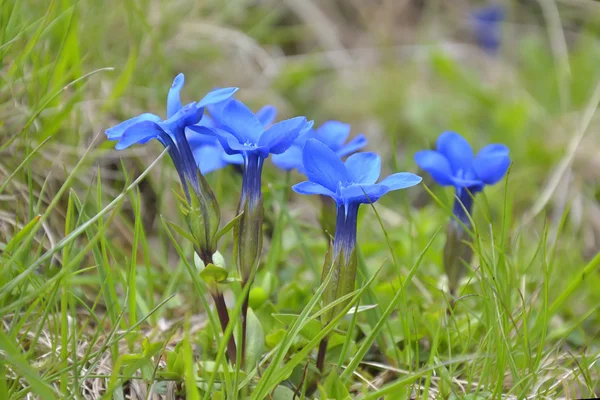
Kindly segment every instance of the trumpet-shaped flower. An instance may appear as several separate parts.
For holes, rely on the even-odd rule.
[[[293,190],[301,194],[317,194],[329,196],[334,199],[338,207],[342,207],[347,211],[351,208],[360,204],[376,202],[382,196],[391,191],[407,188],[419,183],[421,178],[411,173],[399,173],[393,174],[377,183],[380,174],[381,160],[377,154],[369,152],[353,154],[345,162],[341,160],[340,156],[324,144],[314,139],[309,139],[304,147],[303,156],[303,162],[306,174],[309,180],[293,186]]]
[[[304,174],[304,169],[302,159],[302,151],[308,139],[314,138],[324,144],[336,153],[340,157],[345,157],[350,155],[363,148],[367,145],[367,139],[362,133],[346,143],[351,129],[350,125],[337,121],[334,120],[326,122],[316,129],[312,129],[297,138],[289,149],[281,154],[273,155],[273,161],[275,165],[281,169],[286,171],[296,169]]]
[[[461,136],[453,132],[443,132],[438,139],[435,151],[429,150],[420,151],[415,154],[415,160],[419,166],[430,174],[434,181],[443,186],[454,186],[456,190],[456,197],[453,207],[453,213],[462,225],[454,218],[448,226],[446,244],[444,250],[444,267],[448,277],[450,292],[454,294],[458,286],[459,281],[472,257],[472,249],[469,243],[469,236],[462,226],[470,227],[471,223],[470,215],[472,212],[474,195],[483,190],[485,186],[494,184],[501,180],[506,173],[510,165],[509,151],[507,147],[501,144],[491,144],[482,148],[476,156],[468,142]]]
[[[468,219],[465,213],[465,209],[470,214],[472,206],[472,196],[478,192],[482,191],[485,185],[493,185],[502,179],[510,166],[509,149],[503,144],[490,144],[481,149],[476,156],[468,142],[461,136],[454,132],[443,132],[437,140],[436,150],[428,150],[420,151],[415,154],[415,161],[421,168],[429,173],[435,182],[443,186],[454,186],[457,192],[457,196],[463,206],[459,203],[455,203],[454,210],[463,223],[468,223]]]
[[[196,241],[195,246],[199,254],[205,263],[211,262],[212,256],[216,250],[216,236],[220,219],[220,210],[214,194],[198,168],[198,159],[204,155],[200,152],[194,153],[188,139],[187,128],[200,122],[204,113],[204,106],[221,103],[230,98],[238,89],[234,88],[228,88],[213,90],[199,101],[182,105],[180,98],[180,92],[184,84],[184,74],[179,74],[174,80],[167,98],[167,119],[163,119],[157,115],[149,113],[145,113],[130,119],[106,130],[107,139],[118,141],[115,147],[121,150],[137,143],[143,144],[155,138],[167,148],[178,173],[187,199],[186,218],[191,232]]]
[[[192,130],[188,129],[187,134],[189,144],[200,169],[203,175],[231,164],[243,164],[243,157],[240,153],[231,155],[226,153],[218,139],[214,135],[200,134]],[[223,102],[207,106],[208,113],[202,119],[198,125],[203,127],[224,129],[211,115],[218,115],[228,100]],[[256,115],[265,128],[268,128],[272,123],[276,115],[277,110],[273,106],[267,105],[257,112]]]
[[[137,143],[142,144],[146,143],[152,139],[156,139],[169,149],[169,153],[174,163],[182,182],[186,194],[189,198],[188,182],[192,185],[193,191],[201,191],[197,176],[198,166],[186,134],[186,128],[199,123],[203,117],[204,109],[208,105],[221,103],[230,98],[238,89],[234,88],[226,88],[213,90],[198,102],[192,102],[183,106],[180,99],[180,92],[184,84],[184,74],[179,74],[174,80],[167,99],[167,119],[163,119],[157,115],[149,113],[145,113],[125,121],[105,131],[109,140],[117,140],[116,149],[121,150]]]
[[[263,210],[261,184],[262,170],[265,158],[272,154],[280,154],[288,149],[301,132],[308,130],[312,125],[303,116],[282,121],[271,125],[275,115],[275,109],[271,107],[263,108],[260,113],[255,114],[243,103],[235,99],[231,99],[227,102],[216,106],[211,112],[214,122],[213,126],[193,126],[189,128],[201,134],[213,135],[218,139],[226,153],[230,155],[240,154],[243,158],[244,169],[238,213],[244,212],[237,225],[238,249],[238,265],[242,279],[246,281],[258,264],[262,247],[262,232]]]
[[[293,190],[301,194],[315,194],[328,196],[334,199],[337,206],[336,215],[336,224],[333,248],[333,263],[326,262],[326,267],[323,272],[324,277],[328,275],[330,267],[337,270],[324,295],[325,303],[327,304],[351,292],[354,288],[356,273],[356,236],[358,211],[360,204],[373,203],[390,191],[407,188],[417,184],[422,180],[419,176],[409,173],[396,173],[378,182],[381,166],[381,158],[376,153],[358,153],[350,156],[344,163],[340,156],[323,143],[315,139],[308,139],[303,150],[303,164],[308,181],[302,182],[293,186]],[[342,303],[324,317],[325,322],[337,311],[343,307]]]

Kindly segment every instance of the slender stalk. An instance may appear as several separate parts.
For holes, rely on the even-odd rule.
[[[245,296],[241,311],[242,333],[242,339],[241,343],[242,349],[242,366],[245,360],[246,341],[247,333],[247,317],[249,302],[249,295],[250,291],[249,290],[246,296]],[[243,288],[246,284],[251,285],[251,282],[244,282]]]
[[[317,356],[317,360],[316,365],[320,373],[324,372],[323,371],[326,353],[327,348],[328,344],[328,337],[324,337],[320,342]]]
[[[229,323],[229,315],[222,291],[220,290],[213,294],[213,298],[215,303],[215,307],[217,311],[223,332],[226,330]],[[227,354],[229,359],[232,364],[236,364],[237,352],[237,348],[233,334],[229,339],[227,345]]]

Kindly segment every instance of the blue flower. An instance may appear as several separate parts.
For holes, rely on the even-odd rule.
[[[188,182],[192,185],[193,190],[199,194],[201,190],[198,178],[198,164],[195,159],[186,134],[186,128],[199,123],[201,120],[206,106],[223,102],[231,97],[239,89],[235,88],[226,88],[213,90],[198,102],[192,102],[183,106],[180,99],[180,92],[184,84],[184,74],[179,74],[174,80],[167,99],[167,119],[165,120],[155,114],[145,113],[125,121],[105,131],[109,140],[117,140],[116,149],[121,150],[137,143],[142,144],[146,143],[152,139],[156,139],[169,149],[169,153],[178,172],[188,200],[190,196]]]
[[[225,152],[230,155],[242,154],[244,165],[242,187],[238,209],[238,214],[242,214],[236,227],[238,244],[238,267],[243,283],[247,284],[253,272],[258,266],[262,249],[262,237],[263,207],[261,186],[262,172],[264,161],[271,153],[276,154],[282,153],[290,147],[299,134],[312,126],[312,121],[308,123],[305,117],[298,117],[282,121],[271,125],[276,113],[274,107],[263,108],[260,113],[255,114],[243,103],[235,99],[231,99],[227,102],[218,105],[211,109],[211,115],[214,120],[213,126],[193,126],[189,128],[201,134],[213,135],[218,139]]]
[[[243,164],[243,156],[239,154],[230,155],[225,152],[217,137],[205,134],[201,134],[188,128],[186,134],[191,148],[195,158],[202,173],[206,174],[231,164]],[[198,126],[209,128],[223,128],[211,115],[220,113],[227,101],[207,106],[208,114],[203,117]],[[274,106],[267,105],[256,113],[257,117],[266,128],[271,125],[276,115],[276,110]]]
[[[332,150],[326,145],[315,139],[309,139],[304,146],[303,155],[303,163],[308,180],[293,186],[293,190],[301,194],[315,194],[329,196],[335,200],[337,207],[337,218],[334,242],[334,255],[343,249],[345,254],[349,256],[354,247],[356,239],[356,221],[359,204],[373,203],[387,193],[391,191],[407,188],[415,185],[422,181],[420,177],[411,173],[399,173],[393,174],[377,183],[380,174],[381,160],[377,154],[368,152],[351,155],[345,162]]]
[[[472,206],[472,196],[478,192],[482,191],[485,185],[493,185],[502,179],[510,166],[509,149],[503,144],[490,144],[481,149],[476,156],[468,142],[461,136],[454,132],[443,132],[438,139],[435,151],[431,150],[418,151],[415,155],[415,161],[421,168],[429,173],[435,182],[443,186],[454,186],[457,191],[457,196],[464,208],[459,203],[455,202],[455,213],[464,223],[468,223],[468,219],[464,212],[465,208],[470,214]]]
[[[217,137],[227,154],[241,154],[245,157],[256,156],[266,158],[271,154],[280,154],[289,148],[298,136],[306,127],[308,123],[305,117],[297,117],[279,122],[267,128],[274,116],[272,111],[267,112],[266,115],[254,114],[246,105],[235,99],[231,99],[211,115],[216,122],[217,127],[195,126],[189,128],[199,133],[213,135]]]
[[[304,134],[299,136],[288,150],[281,154],[273,155],[273,163],[281,169],[286,171],[296,169],[304,174],[302,159],[302,151],[308,139],[313,138],[318,140],[335,152],[338,156],[342,158],[350,155],[361,149],[367,145],[367,138],[362,134],[357,135],[354,139],[346,143],[348,137],[351,129],[350,125],[337,121],[334,120],[326,122],[315,130],[310,130]]]
[[[361,204],[374,202],[390,191],[402,189],[416,185],[421,181],[420,177],[410,173],[398,173],[391,175],[378,183],[382,161],[376,153],[359,153],[349,156],[344,163],[338,154],[332,150],[325,144],[315,139],[308,139],[303,150],[303,163],[308,181],[302,182],[293,186],[293,190],[301,194],[316,194],[332,197],[336,204],[336,221],[333,251],[328,253],[328,257],[324,263],[323,278],[329,275],[331,269],[334,269],[331,280],[323,295],[324,304],[327,305],[354,291],[357,263],[356,240],[358,209]],[[331,318],[343,309],[347,301],[345,301],[325,313],[322,317],[323,324],[327,324]]]
[[[484,50],[492,54],[497,53],[501,43],[501,26],[505,16],[504,8],[498,4],[494,4],[480,8],[474,11],[471,16],[475,35],[478,45]]]

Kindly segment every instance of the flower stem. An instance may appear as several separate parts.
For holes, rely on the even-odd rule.
[[[324,372],[323,371],[326,353],[327,348],[328,344],[328,337],[324,337],[320,342],[317,356],[317,360],[316,365],[320,373]]]
[[[246,343],[247,331],[247,318],[249,302],[249,290],[245,297],[243,302],[241,311],[242,329],[242,354],[241,352],[242,358],[242,365],[244,364],[245,358]],[[249,283],[251,286],[251,282],[244,282],[243,287]]]
[[[215,303],[215,307],[217,311],[223,332],[225,332],[229,323],[229,316],[227,307],[224,298],[222,291],[220,290],[213,294],[213,298]],[[233,335],[229,337],[227,345],[227,354],[229,359],[232,364],[236,364],[237,349]]]

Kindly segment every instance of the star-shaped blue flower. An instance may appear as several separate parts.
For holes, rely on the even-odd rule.
[[[342,158],[350,155],[361,149],[367,145],[367,138],[361,133],[347,143],[346,142],[351,130],[350,125],[338,121],[332,120],[326,122],[316,129],[312,129],[297,138],[289,149],[281,154],[274,155],[272,159],[275,165],[281,169],[287,171],[295,169],[304,174],[302,158],[302,151],[308,139],[313,138],[321,142],[335,152],[338,156]]]
[[[188,128],[186,133],[189,143],[195,158],[202,173],[206,174],[231,164],[243,164],[243,156],[239,154],[230,155],[226,153],[216,136],[205,134],[201,134]],[[220,113],[222,109],[226,104],[228,100],[223,102],[207,106],[208,113],[203,117],[198,126],[203,127],[224,129],[212,116]],[[272,124],[277,112],[276,108],[270,105],[266,105],[255,114],[266,129]]]
[[[485,185],[493,185],[502,179],[510,166],[509,149],[503,144],[491,144],[486,146],[475,156],[469,143],[461,136],[454,132],[443,132],[438,139],[435,151],[431,150],[418,151],[415,155],[415,161],[421,168],[429,173],[435,182],[443,186],[453,186],[459,189],[466,188],[473,194],[483,190]]]
[[[411,173],[395,173],[377,183],[380,175],[381,165],[381,159],[377,154],[369,152],[352,154],[344,163],[340,156],[323,143],[315,139],[309,139],[304,146],[303,157],[303,164],[308,181],[302,182],[293,186],[293,190],[301,194],[314,194],[325,195],[333,198],[338,206],[344,206],[348,208],[355,205],[375,202],[388,192],[406,188],[416,185],[421,181],[420,177]]]
[[[228,100],[239,88],[226,88],[213,90],[198,102],[192,102],[183,106],[180,99],[180,92],[184,84],[184,74],[179,74],[174,80],[167,99],[167,119],[163,120],[160,116],[149,113],[145,113],[125,121],[105,131],[108,139],[118,141],[115,148],[119,150],[124,149],[136,143],[143,144],[153,139],[160,141],[165,147],[169,146],[169,152],[179,174],[186,193],[189,198],[189,191],[187,187],[187,181],[191,182],[195,191],[200,190],[198,183],[197,170],[197,164],[186,134],[186,128],[199,123],[203,117],[204,109],[208,105],[221,103]]]

